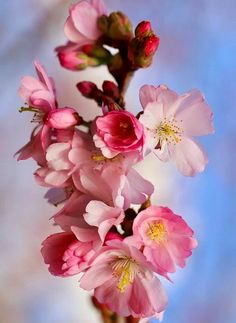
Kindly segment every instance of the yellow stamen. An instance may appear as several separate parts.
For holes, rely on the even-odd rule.
[[[96,162],[99,163],[113,162],[120,161],[123,157],[123,155],[122,154],[118,154],[118,155],[112,158],[108,158],[103,155],[102,154],[98,152],[94,152],[91,156],[91,159]]]
[[[168,143],[172,143],[176,144],[180,142],[181,140],[182,129],[177,125],[177,121],[174,119],[168,121],[164,120],[157,129],[156,132],[160,139],[160,143],[161,145],[162,141],[167,141]]]
[[[129,123],[120,122],[119,126],[122,128],[127,129],[129,125],[127,124]]]
[[[127,257],[124,256],[119,258],[113,262],[112,268],[113,270],[113,274],[115,277],[119,277],[117,288],[118,289],[120,293],[124,293],[128,285],[133,283],[135,276],[138,271],[138,266],[134,259]]]
[[[155,222],[151,224],[150,224],[148,229],[147,232],[147,236],[152,240],[153,240],[158,243],[162,242],[165,238],[166,234],[166,230],[164,224],[161,222]]]

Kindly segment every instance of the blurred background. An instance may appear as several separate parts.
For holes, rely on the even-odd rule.
[[[209,154],[209,163],[205,172],[194,178],[184,178],[178,174],[171,164],[161,164],[149,157],[148,161],[137,167],[149,180],[155,178],[156,192],[153,201],[161,205],[167,205],[177,213],[182,215],[195,230],[199,245],[184,270],[180,270],[173,276],[174,284],[163,282],[169,294],[169,306],[164,317],[164,323],[236,323],[236,170],[236,77],[236,22],[235,18],[236,6],[235,0],[147,0],[104,0],[109,11],[121,10],[128,15],[135,26],[140,20],[150,20],[161,41],[158,53],[151,68],[138,71],[132,81],[126,96],[127,105],[131,111],[138,112],[140,108],[138,93],[140,86],[146,83],[156,85],[163,83],[181,93],[194,88],[202,90],[214,112],[216,133],[201,140]],[[1,39],[0,56],[0,94],[1,102],[0,117],[1,147],[0,170],[1,185],[0,266],[0,323],[99,323],[99,316],[90,304],[89,296],[79,288],[78,278],[64,279],[52,277],[43,262],[40,252],[41,243],[54,229],[48,219],[57,211],[47,204],[43,197],[45,189],[37,186],[32,175],[36,166],[32,161],[16,162],[12,155],[27,142],[32,128],[30,122],[31,116],[26,113],[20,115],[17,110],[22,104],[17,92],[22,75],[34,75],[33,60],[38,58],[55,80],[60,104],[78,107],[86,119],[98,113],[99,109],[89,101],[81,97],[74,85],[80,80],[96,80],[99,85],[105,79],[111,79],[104,67],[76,73],[65,70],[60,67],[53,50],[57,46],[64,43],[63,25],[68,13],[69,0],[12,0],[0,2],[0,35]]]

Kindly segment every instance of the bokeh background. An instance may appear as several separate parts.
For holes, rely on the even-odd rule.
[[[235,18],[236,6],[235,0],[132,0],[105,0],[109,11],[120,10],[128,14],[135,26],[141,20],[151,20],[153,27],[162,40],[152,68],[137,72],[127,93],[127,105],[132,111],[139,112],[138,90],[140,86],[146,83],[157,85],[163,83],[181,93],[193,88],[197,88],[203,91],[214,112],[216,133],[201,140],[209,154],[209,164],[205,172],[194,178],[182,178],[170,164],[161,164],[151,158],[146,163],[138,166],[149,180],[155,178],[156,186],[155,203],[167,205],[186,219],[195,230],[200,245],[184,270],[180,270],[173,276],[174,284],[163,282],[169,294],[169,306],[164,318],[164,323],[236,323],[236,181],[236,59],[236,22]],[[1,101],[0,117],[1,148],[0,167],[0,202],[1,206],[0,243],[0,323],[99,323],[99,316],[90,304],[88,295],[79,288],[77,278],[61,279],[50,276],[40,254],[40,245],[47,235],[55,231],[48,219],[56,211],[43,200],[45,189],[36,186],[32,175],[36,165],[31,161],[17,163],[12,154],[28,141],[31,129],[30,115],[16,112],[22,103],[17,94],[21,76],[34,74],[33,63],[34,58],[39,59],[55,79],[60,103],[80,108],[86,118],[100,111],[93,104],[80,96],[75,87],[76,82],[85,79],[96,80],[100,85],[103,79],[111,77],[103,67],[79,73],[70,72],[60,68],[53,49],[58,45],[64,43],[63,25],[67,16],[69,1],[51,0],[11,0],[0,2],[0,97]]]

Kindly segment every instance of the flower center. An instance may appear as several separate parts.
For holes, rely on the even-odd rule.
[[[129,127],[128,123],[124,122],[120,122],[119,126],[121,127],[119,128],[127,129]]]
[[[112,162],[121,161],[123,159],[123,155],[119,154],[112,158],[107,158],[103,155],[101,154],[103,153],[95,152],[93,154],[92,152],[91,158],[94,162],[101,163]]]
[[[164,141],[168,141],[166,142],[176,144],[179,143],[181,140],[181,135],[183,131],[182,130],[177,124],[176,120],[174,119],[173,119],[169,121],[164,120],[158,127],[156,131],[160,139],[160,144]]]
[[[128,285],[133,283],[136,273],[137,275],[138,269],[138,265],[135,260],[129,257],[120,257],[112,263],[113,274],[114,276],[119,278],[117,288],[118,289],[120,293],[124,293]]]
[[[162,242],[165,238],[166,234],[166,230],[164,224],[161,222],[155,222],[151,224],[150,223],[147,231],[147,233],[146,231],[148,237],[152,240],[153,240],[158,243]]]

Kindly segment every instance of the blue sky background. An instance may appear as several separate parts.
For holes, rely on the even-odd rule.
[[[135,26],[140,20],[150,20],[161,41],[159,51],[151,68],[138,71],[133,80],[127,93],[127,105],[132,110],[139,110],[138,89],[145,83],[156,85],[163,83],[181,93],[197,87],[202,91],[214,112],[216,134],[200,140],[209,154],[209,164],[205,172],[194,178],[182,178],[171,165],[156,164],[152,163],[151,171],[153,175],[158,174],[157,203],[167,205],[186,219],[195,231],[200,244],[184,270],[180,270],[172,277],[176,284],[164,283],[169,295],[169,306],[164,318],[164,323],[236,323],[236,311],[236,233],[236,83],[235,79],[236,69],[236,22],[235,18],[236,4],[235,0],[151,0],[147,1],[139,0],[106,0],[108,11],[120,10],[128,14]],[[43,264],[39,250],[41,241],[52,231],[47,219],[56,211],[44,203],[42,198],[45,190],[36,186],[32,174],[35,169],[34,163],[30,161],[17,164],[13,157],[14,152],[25,143],[31,130],[30,117],[18,114],[17,109],[22,104],[17,95],[17,89],[22,75],[34,73],[32,63],[35,58],[40,59],[51,75],[55,77],[60,101],[75,106],[86,105],[85,114],[90,115],[86,108],[92,104],[79,97],[74,87],[78,80],[95,78],[100,84],[107,71],[96,69],[77,74],[60,69],[52,49],[65,41],[62,28],[66,17],[69,1],[47,0],[13,0],[0,2],[0,34],[1,38],[0,59],[0,86],[1,107],[0,112],[1,152],[0,165],[1,187],[1,204],[0,251],[2,255],[0,270],[0,322],[9,323],[76,323],[99,322],[96,313],[88,304],[86,296],[78,287],[77,279],[58,279],[50,276]],[[93,112],[98,111],[92,106]]]

